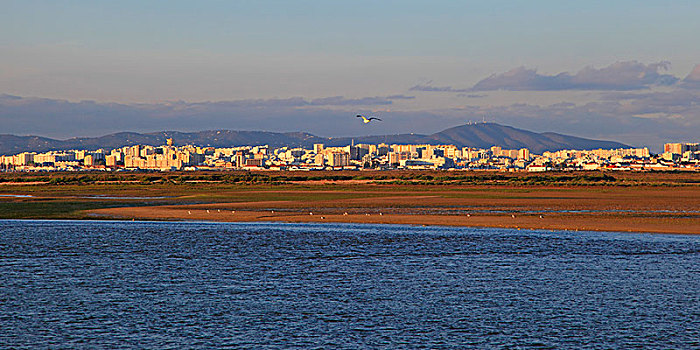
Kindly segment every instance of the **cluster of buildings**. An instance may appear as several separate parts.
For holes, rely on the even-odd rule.
[[[563,150],[534,155],[527,149],[503,149],[497,146],[486,149],[480,149],[450,145],[353,144],[342,147],[327,147],[323,144],[314,144],[312,149],[286,147],[250,146],[223,148],[191,146],[176,147],[170,138],[164,146],[135,145],[109,150],[100,149],[93,151],[80,150],[39,153],[27,152],[9,156],[0,156],[0,171],[72,171],[95,170],[113,171],[134,170],[215,170],[238,169],[261,170],[321,170],[398,169],[443,169],[521,171],[614,170],[700,170],[700,148],[697,143],[669,143],[664,146],[664,153],[655,155],[646,148],[582,150]]]

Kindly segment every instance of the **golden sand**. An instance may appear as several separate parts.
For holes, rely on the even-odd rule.
[[[617,187],[611,188],[557,188],[553,189],[523,188],[521,192],[488,188],[461,189],[457,191],[436,191],[394,192],[384,189],[379,197],[307,201],[254,201],[206,204],[114,208],[91,210],[92,214],[108,217],[128,219],[177,220],[235,222],[269,221],[280,222],[332,222],[490,227],[555,230],[575,230],[694,234],[700,233],[700,188],[669,188],[658,187],[632,188]],[[302,191],[307,195],[314,191]]]

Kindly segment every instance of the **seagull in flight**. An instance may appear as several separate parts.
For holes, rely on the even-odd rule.
[[[368,123],[372,120],[377,120],[381,121],[381,119],[376,117],[371,116],[373,117],[365,118],[367,117],[360,115],[355,116],[358,118],[362,118],[363,122],[363,123],[367,124]]]

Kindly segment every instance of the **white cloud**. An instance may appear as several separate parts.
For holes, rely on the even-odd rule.
[[[504,73],[492,75],[480,81],[473,86],[472,90],[479,91],[499,90],[522,91],[584,90],[633,90],[646,89],[653,86],[659,86],[672,85],[677,82],[678,78],[668,74],[661,73],[669,68],[669,62],[659,62],[646,65],[636,61],[628,61],[626,62],[618,62],[603,68],[586,67],[574,74],[565,72],[554,75],[547,75],[539,74],[536,69],[530,69],[523,67],[516,68]]]

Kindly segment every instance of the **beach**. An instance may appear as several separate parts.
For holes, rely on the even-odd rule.
[[[464,188],[426,193],[422,191],[400,192],[371,192],[372,197],[309,201],[308,196],[329,194],[329,191],[278,192],[277,195],[304,196],[301,200],[226,202],[207,204],[128,207],[91,210],[94,215],[123,219],[183,220],[234,222],[257,221],[290,222],[338,222],[384,224],[434,225],[535,229],[670,233],[695,234],[700,233],[700,213],[696,204],[700,191],[695,189],[621,188],[530,188],[500,189]]]
[[[695,234],[700,233],[700,189],[696,173],[564,173],[554,174],[451,172],[326,172],[302,174],[285,172],[265,173],[185,173],[63,174],[42,175],[20,174],[5,175],[0,188],[0,219],[92,219],[217,221],[222,222],[338,222],[386,224],[434,225],[552,230],[574,230]]]

